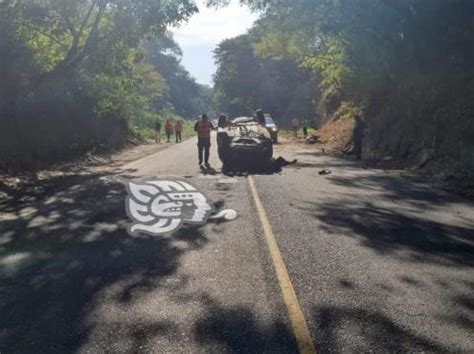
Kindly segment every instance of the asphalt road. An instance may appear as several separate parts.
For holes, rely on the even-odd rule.
[[[109,172],[53,177],[38,190],[5,191],[8,197],[0,202],[0,353],[113,352],[197,353],[202,352],[225,353],[246,352],[289,353],[298,351],[298,343],[288,313],[247,176],[222,176],[214,149],[212,163],[217,168],[217,175],[204,175],[198,170],[195,140],[189,140]],[[279,145],[274,154],[299,161],[278,173],[252,175],[312,339],[318,352],[474,352],[474,208],[471,202],[430,188],[396,172],[365,170],[355,163],[318,154],[303,146]],[[232,208],[238,212],[238,219],[227,222],[209,222],[201,227],[186,227],[171,235],[132,237],[125,231],[129,221],[125,211],[125,182],[164,176],[178,177],[194,185],[207,196],[217,210]],[[332,174],[320,175],[320,169],[329,169]]]

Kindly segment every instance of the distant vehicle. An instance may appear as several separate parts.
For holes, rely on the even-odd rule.
[[[273,143],[277,143],[278,141],[278,128],[273,117],[269,114],[265,114],[265,126],[269,132]]]
[[[227,127],[218,129],[217,140],[219,157],[224,165],[228,165],[250,166],[263,163],[271,159],[273,155],[273,147],[271,137],[267,129],[259,124],[251,117],[241,117],[233,120],[232,124]]]

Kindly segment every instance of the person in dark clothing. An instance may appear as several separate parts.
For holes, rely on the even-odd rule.
[[[155,123],[155,142],[161,142],[161,122],[158,118]]]
[[[209,161],[210,153],[210,148],[211,144],[210,141],[211,129],[215,129],[212,124],[208,119],[208,116],[205,114],[203,114],[200,120],[195,124],[194,129],[197,133],[198,137],[198,151],[199,165],[201,166],[204,159],[205,167],[210,167]]]
[[[176,122],[174,129],[175,131],[176,143],[180,143],[182,140],[182,130],[183,128],[182,123],[180,120]]]
[[[303,136],[306,138],[308,135],[308,120],[305,118],[303,118],[302,124]]]
[[[226,128],[229,124],[229,122],[227,116],[223,114],[222,113],[219,117],[218,122],[218,127],[221,128]]]
[[[294,139],[297,139],[298,131],[300,126],[300,122],[298,118],[296,117],[295,116],[292,120],[292,124],[293,136]]]
[[[265,117],[264,113],[262,109],[257,109],[255,113],[256,119],[259,124],[263,126],[265,126]]]
[[[365,131],[367,127],[368,126],[366,124],[358,114],[354,117],[355,121],[355,125],[353,131],[353,145],[354,147],[353,152],[356,157],[357,161],[362,159],[362,153],[363,143]]]

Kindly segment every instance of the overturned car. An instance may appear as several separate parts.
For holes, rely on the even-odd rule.
[[[273,151],[272,139],[267,129],[261,125],[252,118],[248,117],[241,117],[233,120],[233,122],[227,126],[218,128],[217,137],[218,150],[219,158],[225,166],[246,166],[250,167],[259,165],[267,162],[272,159]]]

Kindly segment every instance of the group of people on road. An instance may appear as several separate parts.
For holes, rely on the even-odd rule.
[[[292,120],[292,126],[293,138],[297,139],[298,135],[298,132],[301,127],[303,134],[305,138],[308,136],[308,129],[310,125],[310,123],[308,119],[307,118],[303,118],[301,122],[299,121],[301,120],[296,117],[295,116]]]
[[[165,134],[167,138],[167,143],[168,143],[172,142],[170,140],[174,132],[175,136],[175,140],[177,144],[182,141],[182,138],[183,124],[181,120],[176,121],[173,125],[173,123],[171,119],[167,119],[164,126]],[[161,142],[161,133],[162,125],[160,120],[155,121],[155,142]]]
[[[209,120],[207,115],[203,114],[195,124],[194,129],[198,136],[198,142],[199,164],[201,167],[204,163],[205,167],[210,167],[209,161],[211,142],[210,144],[211,130],[215,128]],[[167,119],[164,126],[164,130],[168,144],[171,142],[171,138],[174,132],[176,143],[180,143],[182,139],[183,124],[181,120],[176,121],[173,125],[172,119]],[[161,142],[161,136],[162,124],[160,120],[156,120],[155,125],[155,142]],[[222,115],[219,121],[222,125]]]
[[[194,130],[197,134],[198,160],[199,166],[209,168],[210,149],[211,145],[211,130],[218,128],[214,127],[207,114],[202,114],[194,126]],[[355,122],[353,133],[353,145],[351,151],[355,156],[357,160],[361,160],[364,134],[367,125],[358,113],[354,118]],[[167,142],[169,142],[174,131],[176,139],[176,143],[181,142],[183,125],[180,120],[173,125],[172,121],[168,119],[165,124],[165,133],[167,138]],[[302,128],[303,136],[308,137],[308,129],[310,124],[307,118],[301,121],[296,117],[292,119],[293,138],[297,138],[299,129]],[[265,117],[263,111],[259,109],[255,113],[255,120],[259,123],[265,126]],[[218,127],[223,128],[229,125],[229,121],[225,115],[220,115],[218,121]],[[158,119],[155,126],[156,134],[156,142],[161,141],[161,123]]]

